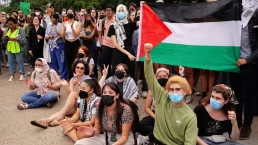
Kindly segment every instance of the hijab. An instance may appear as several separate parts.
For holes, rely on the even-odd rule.
[[[245,28],[248,24],[253,15],[258,8],[258,0],[244,0],[242,1],[243,11],[241,16],[243,28]]]

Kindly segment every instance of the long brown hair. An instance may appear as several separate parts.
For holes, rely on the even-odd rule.
[[[229,98],[230,100],[229,96],[225,90],[226,89],[224,89],[220,86],[215,86],[212,88],[212,92],[213,90],[214,92],[222,94],[223,97],[225,101],[228,101],[228,103],[224,105],[221,109],[226,116],[228,115],[228,111],[235,111],[235,105],[229,102]],[[203,99],[202,104],[202,105],[206,106],[206,105],[210,104],[210,102],[211,94],[209,95]]]
[[[123,109],[123,105],[122,107],[121,103],[126,104],[129,106],[125,100],[123,98],[123,94],[118,93],[120,92],[120,91],[118,86],[114,83],[108,83],[104,85],[102,91],[102,95],[105,88],[106,86],[107,88],[107,86],[111,88],[111,90],[115,91],[116,94],[119,94],[119,98],[116,101],[115,112],[116,110],[116,127],[118,132],[122,131],[121,130],[120,125],[121,116]],[[103,121],[104,107],[105,107],[103,103],[101,102],[103,101],[100,101],[98,109],[98,115],[101,129],[103,129],[103,123],[102,119]]]

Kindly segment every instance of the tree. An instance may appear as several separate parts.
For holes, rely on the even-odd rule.
[[[92,8],[101,9],[106,5],[108,4],[112,4],[114,7],[118,5],[119,4],[125,4],[126,6],[131,2],[135,2],[133,3],[139,4],[139,0],[12,0],[10,6],[3,9],[5,10],[3,11],[10,12],[13,10],[18,10],[19,8],[19,3],[22,2],[29,2],[31,5],[31,9],[36,8],[40,8],[44,11],[46,7],[45,7],[47,3],[54,3],[55,5],[55,11],[60,11],[64,8],[71,8],[79,10],[79,9],[83,7],[87,9],[88,10]]]

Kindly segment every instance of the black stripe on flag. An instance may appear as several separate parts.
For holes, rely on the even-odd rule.
[[[239,0],[218,0],[217,2],[213,2],[187,3],[147,3],[152,10],[158,15],[161,20],[165,22],[176,23],[195,23],[206,22],[225,21],[240,20],[241,6],[241,4]]]

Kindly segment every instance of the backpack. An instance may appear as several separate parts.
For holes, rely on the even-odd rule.
[[[50,82],[53,83],[51,81],[50,68],[47,73],[47,76]],[[34,71],[32,75],[34,80],[35,80],[36,76],[36,73]]]
[[[136,132],[139,132],[140,126],[139,116],[138,111],[138,107],[135,103],[130,100],[126,100],[127,103],[130,107],[133,113],[134,117],[134,119],[132,125],[132,130],[134,138],[134,145],[138,145],[137,144]],[[106,145],[108,145],[108,135],[106,130],[105,133],[106,131],[105,135]],[[122,115],[123,114],[120,114],[120,118]]]
[[[102,35],[104,36],[105,25],[106,17],[102,19]]]

